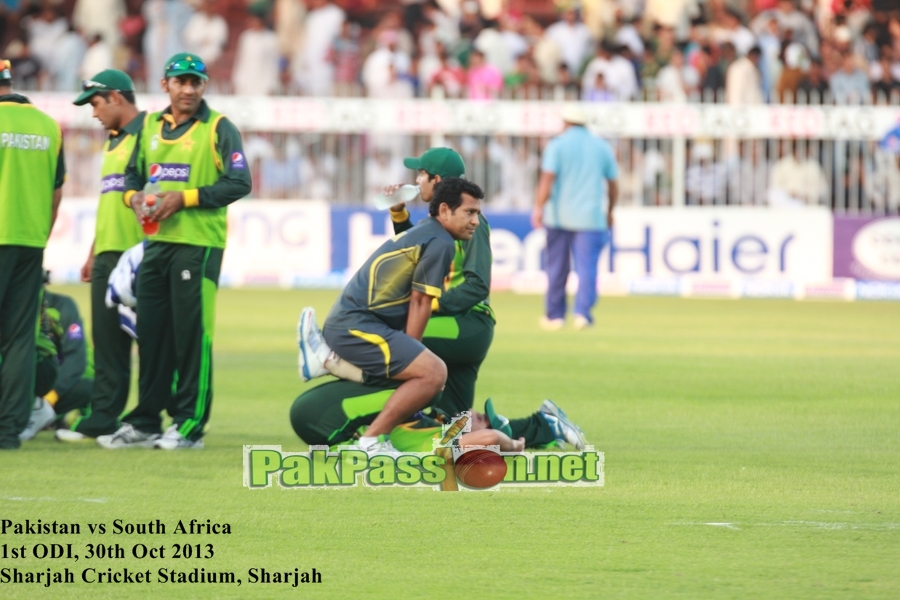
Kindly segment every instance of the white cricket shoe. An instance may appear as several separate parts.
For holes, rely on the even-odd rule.
[[[36,397],[29,420],[25,428],[19,435],[20,441],[25,441],[33,439],[37,433],[53,422],[56,418],[56,414],[52,406],[43,397]]]
[[[568,418],[564,411],[555,404],[552,400],[545,399],[540,407],[540,411],[550,426],[558,444],[563,448],[567,442],[580,451],[584,450],[587,443],[586,437],[580,428]]]
[[[55,435],[56,439],[61,442],[71,443],[75,443],[93,441],[93,438],[77,431],[74,431],[70,429],[57,429]]]
[[[153,447],[157,449],[169,450],[184,449],[200,449],[204,448],[204,442],[202,438],[193,441],[183,437],[176,425],[171,425],[162,436],[154,442]]]
[[[154,441],[160,438],[160,434],[152,434],[143,432],[134,428],[131,424],[123,423],[120,427],[114,434],[99,436],[95,439],[101,447],[108,449],[115,449],[141,447],[146,448],[153,447]]]
[[[592,327],[593,323],[586,317],[582,315],[576,314],[573,319],[573,329],[578,330],[583,330]]]
[[[565,320],[560,318],[556,319],[551,319],[545,316],[541,318],[540,323],[541,328],[548,331],[557,331],[562,329],[565,325]]]
[[[302,310],[297,328],[299,353],[298,358],[298,369],[300,377],[304,382],[329,374],[325,364],[331,351],[317,325],[315,310],[311,307],[307,307]]]

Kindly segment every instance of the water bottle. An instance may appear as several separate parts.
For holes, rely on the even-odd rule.
[[[402,202],[409,202],[414,200],[420,193],[419,187],[415,185],[407,184],[402,186],[392,194],[388,195],[384,193],[380,193],[375,197],[374,202],[375,207],[380,210],[387,210],[392,206]]]
[[[144,188],[144,197],[142,207],[142,216],[141,223],[143,231],[146,235],[154,235],[158,233],[159,229],[159,222],[152,220],[152,216],[156,212],[158,197],[161,193],[161,189],[155,176],[151,176]]]

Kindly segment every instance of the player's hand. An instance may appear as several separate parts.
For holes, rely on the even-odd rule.
[[[531,216],[531,223],[533,228],[536,229],[543,227],[543,209],[536,207],[533,212]]]
[[[81,270],[81,282],[91,282],[93,263],[94,265],[94,257],[92,252],[83,266]]]
[[[524,436],[514,440],[507,437],[503,436],[499,445],[502,452],[520,452],[524,451],[525,445],[525,441]]]
[[[393,184],[382,187],[382,193],[387,196],[393,195],[397,190],[401,188],[404,184]],[[405,202],[402,201],[390,207],[390,211],[395,212],[401,212],[406,206]]]
[[[157,222],[162,221],[184,208],[184,196],[182,191],[168,191],[162,193],[158,200],[157,209],[153,215],[152,220]]]
[[[130,202],[132,210],[133,210],[138,221],[140,224],[142,221],[142,207],[145,195],[143,191],[138,191],[131,197]]]
[[[614,224],[614,220],[612,211],[609,211],[607,215],[607,222],[608,228],[612,228]]]

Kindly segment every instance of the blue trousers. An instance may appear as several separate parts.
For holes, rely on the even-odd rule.
[[[550,319],[564,319],[566,314],[566,282],[570,269],[570,253],[574,258],[574,267],[579,281],[575,300],[574,313],[585,317],[589,322],[593,322],[591,310],[597,300],[597,274],[599,255],[609,241],[609,231],[572,231],[547,227],[546,254],[545,268],[548,278],[548,288],[546,298],[546,316]]]

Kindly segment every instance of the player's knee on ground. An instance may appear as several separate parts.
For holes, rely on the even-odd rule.
[[[425,351],[420,356],[428,361],[424,366],[424,373],[422,378],[433,390],[433,395],[435,395],[443,389],[447,379],[447,368],[445,363],[438,357],[430,351]]]

